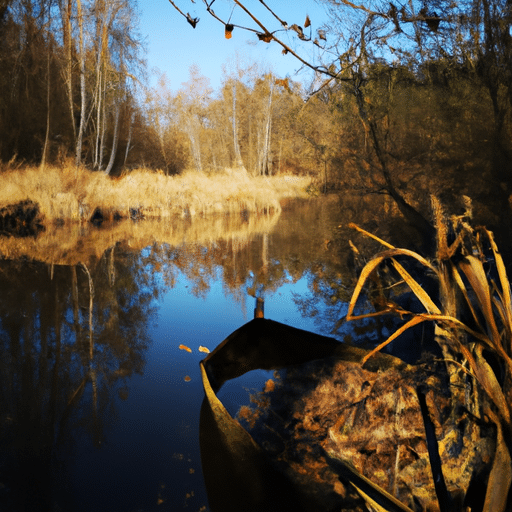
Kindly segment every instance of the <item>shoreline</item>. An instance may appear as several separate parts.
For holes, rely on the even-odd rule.
[[[244,169],[236,170],[228,169],[214,173],[201,173],[190,171],[174,176],[167,176],[162,173],[139,169],[118,178],[112,178],[100,172],[95,172],[85,169],[48,167],[43,170],[36,168],[9,170],[0,174],[0,217],[4,218],[20,216],[20,208],[24,208],[28,214],[29,219],[21,219],[21,224],[29,220],[36,226],[46,227],[65,224],[70,222],[79,224],[89,222],[100,224],[104,221],[151,219],[207,217],[211,215],[277,213],[281,211],[281,201],[290,198],[308,197],[306,190],[312,178],[288,175],[251,177]],[[9,234],[5,227],[8,222],[2,222],[3,234]]]

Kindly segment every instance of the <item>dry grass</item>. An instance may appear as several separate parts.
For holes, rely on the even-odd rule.
[[[287,176],[261,177],[254,178],[241,171],[227,170],[221,173],[210,174],[191,171],[175,177],[168,177],[161,173],[140,169],[119,178],[113,179],[101,173],[70,167],[61,168],[48,167],[43,170],[32,168],[9,170],[0,174],[0,207],[28,199],[38,203],[46,222],[62,220],[87,221],[98,207],[107,218],[116,213],[122,217],[130,217],[130,210],[136,210],[146,217],[191,216],[242,212],[257,213],[281,210],[280,200],[289,197],[306,196],[305,189],[310,183],[310,178]]]
[[[504,512],[511,509],[508,497],[512,484],[512,388],[512,299],[510,283],[503,260],[491,232],[482,227],[474,229],[470,226],[471,202],[466,197],[466,215],[448,218],[434,196],[432,202],[437,231],[437,253],[434,261],[429,261],[413,251],[397,248],[354,225],[356,229],[381,242],[386,249],[372,258],[362,270],[349,305],[346,320],[354,320],[394,313],[407,321],[377,347],[363,358],[363,363],[411,327],[424,322],[434,322],[436,339],[442,350],[448,373],[453,410],[460,407],[493,426],[496,432],[496,452],[489,476],[483,512]],[[354,310],[365,286],[380,279],[376,270],[385,259],[396,271],[396,284],[405,283],[425,309],[422,313],[404,310],[390,293],[385,300],[385,307],[372,312],[356,315]],[[439,296],[431,296],[397,259],[410,260],[414,270],[421,268],[424,273],[433,276],[438,281]],[[450,500],[446,490],[441,489],[440,502]],[[381,290],[394,288],[383,281],[379,285]],[[455,236],[453,241],[447,236],[451,231]],[[437,478],[439,482],[443,476],[439,469]]]

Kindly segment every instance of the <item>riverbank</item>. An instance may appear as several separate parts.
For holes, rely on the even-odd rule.
[[[0,174],[0,210],[24,202],[29,202],[38,206],[39,222],[45,225],[70,221],[85,222],[100,222],[128,218],[137,219],[141,218],[190,217],[218,214],[238,213],[242,214],[279,212],[281,208],[280,202],[285,199],[306,196],[306,189],[311,182],[311,178],[292,176],[251,177],[247,172],[229,169],[211,174],[192,171],[176,176],[169,176],[143,169],[135,170],[118,178],[112,178],[100,172],[95,172],[70,166],[65,168],[47,167],[43,170],[36,168],[30,168],[8,170]]]

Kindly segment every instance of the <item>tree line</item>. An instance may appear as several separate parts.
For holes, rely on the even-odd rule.
[[[465,194],[482,197],[499,210],[508,211],[508,199],[512,190],[512,161],[511,128],[512,98],[512,6],[508,0],[467,0],[461,3],[436,0],[403,3],[378,0],[356,4],[347,0],[323,0],[329,20],[316,25],[314,19],[294,20],[293,14],[275,2],[259,2],[258,11],[241,0],[234,0],[223,7],[203,0],[201,9],[225,27],[226,37],[234,40],[241,31],[250,34],[262,44],[274,44],[314,72],[314,78],[307,92],[307,105],[312,117],[293,126],[315,149],[318,159],[315,171],[336,186],[353,186],[362,191],[386,195],[421,232],[433,234],[420,209],[430,208],[429,194],[458,196]],[[199,16],[191,18],[183,2],[170,2],[193,28],[200,22]],[[303,132],[310,129],[319,137],[310,137]]]
[[[322,189],[351,187],[365,192],[388,194],[405,212],[410,202],[404,189],[412,194],[428,186],[443,186],[445,191],[460,185],[460,178],[481,180],[508,191],[511,182],[512,42],[510,31],[512,16],[508,0],[470,0],[455,4],[437,0],[428,4],[402,4],[377,1],[362,6],[343,0],[324,0],[330,21],[316,28],[309,19],[289,25],[269,6],[275,28],[259,22],[255,29],[237,25],[237,14],[244,5],[238,0],[231,20],[223,21],[221,9],[214,12],[235,45],[239,28],[254,32],[260,44],[282,44],[283,50],[312,70],[311,81],[302,84],[247,62],[225,73],[221,86],[215,92],[197,67],[191,66],[189,80],[177,91],[171,91],[163,75],[156,87],[148,88],[143,42],[138,30],[137,4],[130,0],[3,0],[0,7],[0,158],[4,163],[18,159],[34,164],[70,162],[111,174],[135,167],[157,168],[170,175],[191,167],[203,172],[242,167],[254,175],[287,172],[315,174]],[[302,57],[299,50],[309,45],[317,50],[311,61]],[[294,47],[279,35],[284,31],[292,35],[300,46]]]

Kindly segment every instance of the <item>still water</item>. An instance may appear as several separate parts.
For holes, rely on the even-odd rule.
[[[289,204],[280,215],[272,217],[186,221],[130,222],[102,228],[80,227],[48,230],[35,239],[6,239],[1,241],[0,282],[0,511],[130,512],[140,511],[209,510],[201,469],[198,433],[200,405],[204,397],[198,362],[232,332],[252,318],[256,294],[265,298],[265,317],[325,335],[345,310],[349,287],[348,239],[343,234],[340,205],[336,197]],[[262,388],[267,375],[263,372],[251,372],[240,382],[226,384],[218,395],[233,416],[248,399],[249,391]]]

